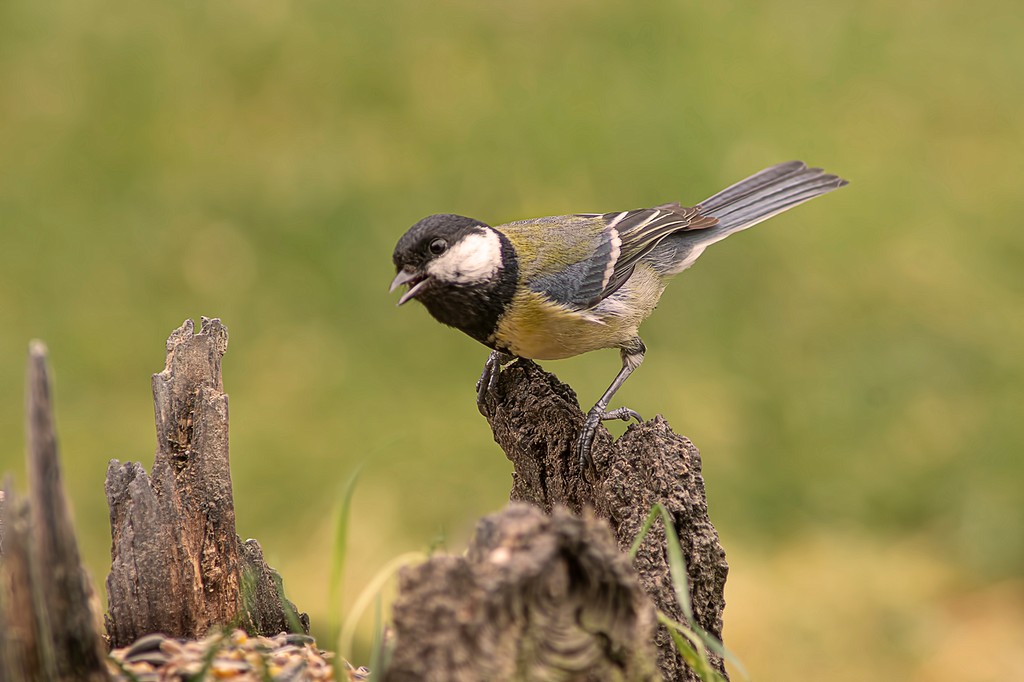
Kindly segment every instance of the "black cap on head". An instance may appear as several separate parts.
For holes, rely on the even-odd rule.
[[[418,265],[431,258],[430,243],[437,238],[443,239],[449,244],[456,243],[468,234],[487,226],[484,222],[467,217],[451,214],[437,214],[426,217],[415,224],[399,239],[393,254],[393,263],[399,268],[408,265]]]
[[[463,216],[448,214],[440,214],[427,217],[412,226],[399,240],[392,256],[398,273],[391,289],[402,283],[410,286],[401,302],[414,298],[424,305],[433,317],[444,324],[460,329],[475,339],[493,348],[493,336],[499,320],[515,294],[518,277],[518,262],[513,248],[504,235],[482,222]],[[499,261],[484,263],[495,268],[488,276],[459,278],[458,259],[468,257],[465,253],[457,254],[455,261],[446,263],[451,272],[442,267],[432,274],[428,267],[433,259],[442,258],[471,235],[479,235],[481,240],[469,250],[477,261],[482,256],[473,249],[492,249],[483,257]]]

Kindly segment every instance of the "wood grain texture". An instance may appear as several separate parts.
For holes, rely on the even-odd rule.
[[[109,462],[106,484],[112,535],[112,565],[107,581],[109,613],[106,626],[113,647],[124,647],[142,635],[158,631],[174,637],[201,638],[213,625],[234,624],[249,630],[251,634],[273,634],[296,627],[308,631],[308,623],[283,596],[279,578],[264,562],[258,544],[245,548],[236,534],[230,471],[228,435],[228,397],[223,391],[220,363],[228,344],[228,332],[218,319],[204,319],[198,333],[189,319],[168,338],[165,370],[153,376],[157,446],[151,478],[139,463]]]
[[[29,348],[26,388],[26,453],[29,490],[28,499],[17,498],[8,482],[0,509],[0,525],[3,529],[0,577],[0,678],[15,680],[48,680],[98,682],[109,679],[105,665],[95,595],[81,561],[70,510],[63,486],[45,345],[34,341]]]
[[[721,639],[724,586],[728,569],[718,535],[709,518],[699,452],[690,441],[674,433],[662,417],[631,427],[615,444],[604,427],[599,429],[592,454],[594,467],[582,470],[573,446],[585,418],[571,389],[530,361],[519,360],[503,369],[494,390],[487,393],[481,406],[498,444],[514,466],[510,508],[482,521],[466,556],[437,556],[402,573],[394,611],[395,651],[387,681],[433,680],[697,680],[674,647],[668,632],[654,621],[655,607],[679,622],[686,622],[676,599],[667,556],[665,530],[660,519],[651,527],[632,562],[627,555],[653,506],[660,503],[671,515],[686,561],[695,622]],[[723,662],[712,655],[712,663],[725,675]]]
[[[621,552],[629,549],[655,502],[669,510],[680,541],[688,570],[694,617],[701,627],[721,640],[724,590],[728,567],[717,533],[709,517],[699,450],[687,439],[673,432],[669,424],[659,416],[643,424],[633,426],[615,443],[605,428],[599,428],[592,452],[593,467],[583,470],[574,454],[573,445],[585,418],[571,389],[531,361],[519,360],[503,369],[495,391],[487,396],[481,409],[493,430],[494,438],[514,466],[511,500],[530,502],[549,512],[562,505],[578,514],[589,508],[609,523]],[[664,528],[657,520],[641,546],[633,564],[643,589],[658,608],[679,622],[684,621],[674,595],[666,551]],[[656,636],[659,667],[665,680],[696,680],[673,647],[666,628],[660,627]],[[713,662],[724,673],[724,664],[715,658]]]
[[[394,606],[395,652],[385,678],[388,682],[437,681],[466,682],[482,680],[574,680],[582,682],[648,681],[657,679],[652,641],[655,620],[653,608],[642,592],[627,557],[619,552],[606,524],[592,515],[576,516],[561,507],[548,516],[534,506],[520,503],[480,521],[466,556],[439,556],[401,572],[398,598]]]

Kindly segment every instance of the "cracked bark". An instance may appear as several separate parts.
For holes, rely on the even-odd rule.
[[[677,652],[665,627],[654,628],[644,615],[656,607],[680,623],[684,621],[675,597],[667,556],[665,532],[660,520],[650,529],[630,568],[627,553],[655,502],[670,512],[686,562],[693,610],[697,624],[720,639],[727,564],[717,533],[709,518],[699,451],[689,440],[674,433],[662,417],[632,427],[615,443],[605,428],[599,428],[592,452],[593,468],[582,471],[572,448],[585,418],[571,389],[531,361],[519,360],[502,370],[495,390],[486,396],[482,408],[498,444],[514,466],[510,511],[484,520],[466,557],[437,557],[403,572],[394,614],[396,638],[395,667],[388,680],[497,679],[646,680],[651,673],[640,664],[621,666],[610,653],[623,647],[601,647],[606,642],[629,642],[636,657],[651,655],[663,680],[698,680]],[[538,627],[589,602],[605,606],[592,608],[587,620],[594,627],[573,631],[581,657],[561,657],[534,643],[563,641]],[[602,532],[590,531],[585,540],[563,544],[558,561],[548,563],[545,572],[528,570],[547,561],[537,548],[549,545],[548,535],[564,537],[569,520],[603,528],[608,545],[601,545]],[[638,584],[644,597],[633,605],[633,631],[609,633],[610,623],[622,619],[608,604],[594,599],[592,594],[629,593]],[[504,573],[497,573],[482,560],[498,546],[515,558]],[[533,521],[533,536],[523,531],[524,501],[548,514],[548,525]],[[567,575],[568,584],[555,589],[536,576]],[[525,596],[511,602],[505,594],[517,591]],[[712,655],[712,663],[724,674],[723,662]],[[494,545],[489,538],[507,538]],[[503,627],[512,633],[506,640]]]
[[[401,572],[398,598],[393,609],[396,648],[385,678],[388,682],[511,680],[571,680],[582,682],[648,681],[658,679],[652,642],[655,620],[653,608],[642,592],[627,557],[619,552],[606,524],[592,515],[576,516],[561,508],[547,516],[534,506],[520,503],[480,521],[466,556],[438,556]]]
[[[106,622],[112,648],[126,646],[139,637],[154,631],[181,638],[202,637],[213,625],[236,624],[252,634],[271,634],[298,629],[308,632],[308,619],[283,597],[279,577],[264,561],[258,544],[253,539],[243,544],[236,534],[228,448],[228,398],[222,386],[221,359],[227,348],[228,334],[220,320],[204,318],[197,334],[190,319],[168,337],[166,368],[152,378],[158,444],[151,478],[139,463],[109,462],[106,484],[112,536],[112,565],[107,581],[109,613]]]
[[[514,466],[511,500],[531,502],[548,512],[561,505],[577,513],[589,508],[609,523],[621,552],[630,549],[654,503],[660,503],[670,512],[686,560],[694,618],[702,628],[721,640],[724,590],[728,567],[716,530],[709,517],[699,450],[687,439],[675,433],[661,415],[641,425],[632,425],[615,443],[605,428],[599,428],[592,452],[593,468],[582,470],[572,448],[585,418],[572,389],[533,362],[520,359],[503,370],[494,393],[487,396],[482,409],[497,442]],[[633,563],[643,589],[661,611],[681,623],[684,619],[676,602],[667,559],[664,529],[659,520],[647,535]],[[667,630],[660,626],[656,636],[659,668],[665,680],[697,680],[673,646]],[[715,656],[713,661],[724,674],[724,663]]]
[[[8,480],[0,497],[0,633],[0,679],[33,682],[47,680],[98,682],[108,679],[102,651],[97,603],[80,557],[62,478],[45,347],[38,341],[30,345],[26,389],[28,499],[18,498]]]

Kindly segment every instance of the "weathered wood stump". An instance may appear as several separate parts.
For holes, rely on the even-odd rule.
[[[582,682],[657,680],[653,644],[654,610],[642,592],[627,557],[618,550],[606,524],[590,516],[578,517],[561,508],[548,516],[532,505],[514,504],[505,511],[482,519],[466,556],[441,556],[401,572],[400,595],[393,608],[397,646],[385,679],[391,682],[509,680],[575,680]]]
[[[108,679],[97,625],[99,620],[91,584],[81,562],[61,473],[45,348],[40,342],[33,342],[30,347],[26,389],[28,499],[17,498],[9,481],[0,500],[0,670],[0,679],[31,682],[51,680],[97,682]]]
[[[656,502],[669,510],[686,560],[695,623],[720,640],[727,564],[717,533],[708,516],[699,452],[689,440],[675,434],[662,417],[631,427],[615,444],[606,429],[600,428],[592,451],[593,468],[581,469],[572,447],[585,418],[571,389],[532,362],[519,360],[502,371],[495,391],[486,396],[482,409],[498,444],[514,465],[512,502],[528,502],[551,515],[546,532],[564,536],[566,520],[581,515],[589,526],[606,523],[618,548],[612,557],[591,528],[579,542],[565,544],[557,561],[549,560],[550,573],[568,581],[552,589],[546,579],[534,580],[536,540],[510,541],[507,546],[516,560],[508,565],[530,569],[519,573],[508,567],[501,573],[481,562],[492,549],[489,538],[521,538],[522,512],[517,510],[485,520],[467,558],[438,557],[404,572],[394,614],[396,635],[395,670],[388,679],[535,679],[522,672],[534,664],[547,675],[536,679],[647,679],[647,672],[631,659],[614,656],[618,642],[654,641],[658,670],[664,680],[697,680],[695,673],[686,667],[664,626],[651,631],[650,620],[640,614],[625,620],[637,628],[630,634],[617,629],[614,636],[600,626],[573,629],[574,652],[587,652],[581,657],[552,655],[549,649],[535,644],[537,626],[575,617],[584,595],[632,594],[630,586],[639,583],[648,606],[633,606],[636,615],[656,607],[676,621],[685,621],[676,600],[667,556],[665,530],[659,520],[645,537],[629,572],[611,568],[623,560]],[[513,633],[526,633],[509,646],[490,626],[484,627],[478,610],[483,609],[491,623],[511,623]],[[479,668],[459,667],[461,677],[450,677],[439,661],[474,661]],[[436,614],[445,625],[429,630],[421,626]],[[503,600],[503,590],[528,594],[517,601]],[[573,558],[573,552],[602,559],[604,563]],[[712,655],[712,663],[724,675],[724,662]],[[511,669],[517,673],[508,678],[491,673]],[[601,582],[597,576],[611,575],[622,580]],[[588,623],[608,625],[606,620],[590,617]],[[638,656],[651,649],[634,644]]]
[[[519,361],[506,369],[482,407],[498,443],[515,466],[511,508],[482,521],[466,557],[436,557],[403,573],[394,615],[396,646],[388,680],[478,680],[489,679],[610,680],[694,680],[662,628],[655,627],[654,608],[682,621],[668,566],[664,529],[657,522],[631,563],[626,554],[654,503],[669,510],[684,551],[696,624],[720,638],[726,563],[708,514],[698,451],[660,418],[630,429],[614,445],[605,429],[599,430],[591,468],[581,470],[571,447],[584,419],[571,390],[531,362]],[[284,596],[279,577],[265,562],[258,544],[236,536],[228,454],[228,410],[219,370],[228,334],[218,320],[205,320],[198,334],[188,320],[168,339],[166,368],[153,378],[158,445],[151,479],[140,464],[110,462],[106,486],[113,539],[107,624],[111,646],[122,647],[153,631],[187,639],[202,636],[212,625],[235,624],[257,635],[309,627]],[[30,354],[28,393],[29,500],[19,500],[8,485],[0,499],[0,673],[4,680],[106,680],[93,595],[81,566],[61,478],[43,347],[35,343]]]
[[[253,539],[243,544],[236,534],[228,448],[228,397],[223,391],[220,361],[227,348],[228,333],[218,319],[203,318],[201,330],[197,334],[190,319],[168,337],[166,368],[152,377],[158,443],[151,479],[139,463],[109,462],[106,485],[112,536],[112,566],[107,581],[109,612],[106,622],[112,648],[125,646],[141,636],[155,631],[181,638],[201,638],[213,624],[235,624],[253,634],[272,635],[282,631],[308,630],[308,619],[284,598],[279,576],[264,562],[259,546]]]
[[[616,443],[606,429],[600,428],[592,450],[593,469],[581,469],[572,447],[585,419],[572,389],[531,361],[519,360],[502,371],[495,394],[487,396],[484,411],[498,444],[515,467],[511,499],[532,502],[547,511],[562,504],[577,513],[588,507],[610,523],[621,551],[628,551],[653,505],[658,502],[669,511],[680,540],[689,575],[694,618],[703,629],[721,640],[724,587],[728,571],[724,550],[709,518],[699,450],[687,439],[674,433],[662,416],[640,425],[632,425]],[[642,544],[634,562],[642,587],[658,608],[677,621],[683,620],[674,595],[667,557],[664,530],[659,521]],[[661,626],[656,639],[660,671],[666,680],[696,679],[672,645],[668,631]],[[716,666],[724,673],[724,665],[719,659]]]

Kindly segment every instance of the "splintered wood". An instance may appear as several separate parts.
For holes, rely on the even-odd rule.
[[[97,608],[89,579],[82,566],[61,473],[45,345],[33,341],[29,351],[26,393],[26,454],[30,496],[25,500],[15,495],[9,480],[0,498],[0,633],[0,679],[28,682],[58,680],[96,682],[108,679],[99,633]]]
[[[106,623],[112,647],[125,647],[143,635],[159,631],[173,637],[194,638],[205,636],[213,625],[235,622],[251,633],[271,635],[292,630],[308,631],[308,621],[284,598],[279,576],[266,564],[256,541],[242,542],[236,534],[228,449],[228,397],[223,391],[220,363],[228,344],[228,332],[218,319],[203,318],[198,334],[189,319],[168,338],[166,368],[152,377],[158,448],[150,478],[140,463],[109,462],[106,484],[112,532],[112,568],[107,580],[109,613]]]

